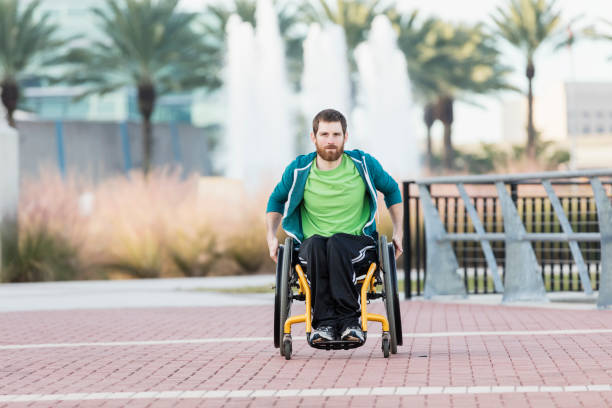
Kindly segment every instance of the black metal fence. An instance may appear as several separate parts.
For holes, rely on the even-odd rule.
[[[406,298],[422,294],[427,273],[424,221],[416,184],[412,182],[404,182],[404,230],[407,245],[404,256],[405,290]],[[535,255],[541,267],[542,277],[547,291],[584,291],[567,242],[533,242]],[[538,183],[510,184],[511,195],[527,233],[563,232],[546,193]],[[558,192],[561,203],[574,232],[599,232],[596,205],[587,181],[582,183],[557,182],[553,184]],[[496,293],[480,243],[463,241],[452,243],[468,294]],[[474,232],[474,227],[454,185],[436,186],[431,194],[447,233],[459,233]],[[486,232],[504,232],[502,210],[493,186],[489,191],[484,186],[472,186],[471,199]],[[579,246],[587,266],[593,289],[597,290],[599,286],[600,264],[600,242],[580,242]],[[505,258],[505,241],[490,241],[503,281],[503,270]]]

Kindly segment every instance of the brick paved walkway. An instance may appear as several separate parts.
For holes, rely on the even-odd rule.
[[[603,407],[612,405],[612,312],[455,304],[413,301],[401,303],[405,342],[396,355],[384,360],[380,348],[380,325],[373,324],[366,345],[354,350],[329,352],[312,349],[301,339],[294,340],[294,357],[286,362],[272,345],[272,306],[256,306],[14,312],[0,313],[0,407],[136,407],[349,406],[432,406]],[[302,326],[296,326],[294,336],[304,335]],[[381,304],[372,304],[373,311],[382,312]]]

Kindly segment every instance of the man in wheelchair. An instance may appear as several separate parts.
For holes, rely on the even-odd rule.
[[[279,243],[276,235],[279,223],[299,248],[299,262],[306,271],[311,290],[313,310],[311,341],[316,344],[339,340],[364,343],[364,334],[360,326],[360,294],[356,285],[360,273],[376,259],[377,237],[375,218],[378,202],[376,189],[382,192],[393,223],[393,241],[396,258],[401,254],[402,234],[402,222],[401,195],[397,184],[374,157],[360,150],[343,151],[348,137],[346,118],[339,112],[331,108],[320,112],[314,117],[310,137],[317,151],[298,156],[285,170],[280,181],[272,192],[267,205],[267,241],[271,257],[277,262]]]

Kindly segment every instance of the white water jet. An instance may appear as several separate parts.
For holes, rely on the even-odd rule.
[[[259,0],[257,4],[256,18],[257,22],[255,32],[250,24],[241,21],[235,14],[228,20],[227,33],[228,55],[227,59],[226,82],[229,111],[225,144],[225,175],[243,181],[248,189],[254,190],[261,185],[279,179],[283,170],[295,156],[295,143],[289,108],[289,90],[285,71],[286,67],[283,46],[278,26],[277,15],[270,0]]]
[[[257,121],[257,114],[253,108],[254,100],[253,82],[255,81],[255,71],[245,67],[252,67],[254,59],[254,36],[252,26],[244,22],[236,15],[232,15],[229,19],[227,25],[227,56],[225,76],[225,85],[228,101],[229,109],[226,127],[226,133],[223,142],[223,159],[222,166],[225,170],[225,175],[230,178],[245,180],[248,156],[245,144],[248,140],[247,136],[252,132]]]
[[[310,129],[310,123],[314,116],[320,111],[327,108],[333,108],[343,113],[348,119],[350,114],[350,78],[347,54],[347,50],[344,33],[341,27],[336,25],[330,25],[323,28],[317,24],[311,24],[307,36],[303,44],[303,52],[304,66],[302,80],[302,90],[301,101],[302,109]],[[349,132],[349,143],[353,145]]]
[[[358,140],[361,147],[376,157],[387,171],[394,175],[402,178],[415,177],[419,175],[419,145],[416,140],[412,115],[412,101],[405,57],[397,46],[397,36],[386,16],[379,15],[373,21],[368,40],[360,44],[354,51],[359,73],[359,86],[358,105],[353,115],[353,126],[356,130]]]

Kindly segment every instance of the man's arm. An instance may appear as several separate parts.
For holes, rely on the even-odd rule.
[[[402,203],[398,203],[393,205],[388,208],[391,218],[393,226],[393,235],[392,239],[395,249],[395,254],[396,260],[402,254],[403,226],[403,210]]]
[[[276,235],[277,231],[282,219],[283,214],[276,212],[268,212],[266,215],[267,237],[267,241],[269,249],[270,256],[274,261],[276,263],[278,259],[278,253],[279,243]]]

